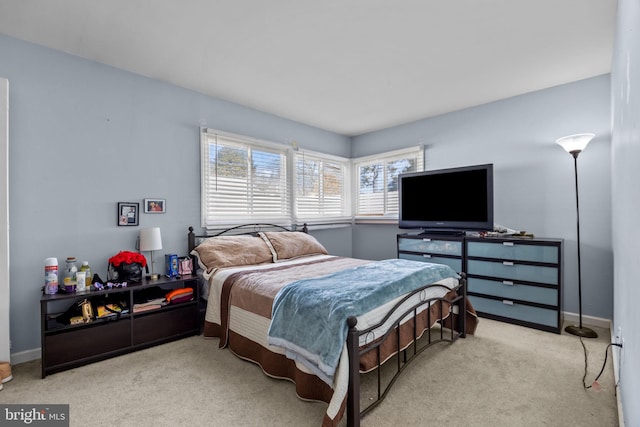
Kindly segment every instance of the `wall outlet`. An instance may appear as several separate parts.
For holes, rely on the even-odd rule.
[[[620,344],[622,339],[622,330],[620,326],[617,329],[615,337],[615,342],[616,344]]]

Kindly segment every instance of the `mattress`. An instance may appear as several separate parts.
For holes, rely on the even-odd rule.
[[[341,353],[335,373],[329,384],[303,361],[289,359],[284,349],[267,343],[273,301],[280,290],[293,281],[326,275],[330,273],[361,266],[371,261],[325,255],[312,255],[279,262],[219,269],[209,278],[208,301],[205,319],[205,336],[220,337],[220,347],[227,347],[240,357],[259,364],[267,375],[290,380],[295,383],[298,396],[304,399],[325,401],[329,405],[322,425],[336,425],[343,414],[348,384],[348,362],[346,345]],[[418,333],[423,334],[442,315],[446,316],[450,307],[444,307],[440,304],[424,304],[418,310],[418,316],[415,320],[413,314],[405,316],[401,323],[411,331],[416,321]],[[429,287],[412,298],[403,302],[403,306],[411,306],[418,301],[438,297],[455,298],[458,279],[452,276],[438,282],[441,286]],[[364,330],[380,323],[392,307],[403,299],[401,295],[357,317],[359,330]],[[391,357],[399,350],[395,340],[389,340],[382,347],[380,362],[374,352],[360,359],[360,372],[367,372],[376,368],[378,364]],[[365,346],[380,340],[385,333],[398,319],[391,316],[381,325],[360,337],[360,345]],[[408,346],[413,340],[413,333],[401,333],[400,348]]]

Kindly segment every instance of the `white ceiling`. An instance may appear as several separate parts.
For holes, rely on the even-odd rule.
[[[307,124],[351,136],[610,72],[613,48],[616,0],[194,0],[0,0],[0,33],[19,38]]]

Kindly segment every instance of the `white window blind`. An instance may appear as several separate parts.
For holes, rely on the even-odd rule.
[[[295,212],[296,222],[316,223],[341,221],[350,220],[350,203],[348,195],[349,169],[349,160],[323,154],[300,151],[295,153]]]
[[[208,129],[203,129],[201,133],[201,155],[202,227],[213,228],[251,222],[268,222],[282,224],[291,224],[290,191],[287,176],[287,147]]]
[[[424,167],[424,151],[422,147],[414,147],[409,149],[399,150],[361,158],[353,160],[357,186],[356,205],[356,217],[397,218],[399,209],[398,184],[398,175],[404,173],[422,171]]]

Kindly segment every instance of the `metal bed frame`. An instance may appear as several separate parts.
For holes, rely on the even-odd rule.
[[[347,344],[349,371],[346,417],[348,427],[359,427],[362,418],[382,402],[404,369],[425,350],[436,344],[445,342],[452,343],[458,339],[466,337],[466,276],[462,272],[457,289],[458,296],[452,300],[441,298],[426,298],[425,289],[432,287],[450,288],[437,284],[426,285],[406,295],[392,308],[378,324],[363,330],[357,329],[357,320],[354,316],[347,319],[348,328]],[[420,338],[417,323],[413,321],[413,338],[409,346],[401,350],[400,337],[400,324],[410,313],[415,318],[422,310],[426,311],[427,325],[432,324],[430,308],[432,304],[440,304],[440,315],[435,321],[440,325],[439,332],[433,336],[431,326],[425,331],[426,337]],[[370,352],[376,352],[377,391],[375,400],[361,410],[361,399],[360,357]],[[193,227],[189,227],[188,239],[189,253],[196,245],[197,239],[212,237],[228,234],[256,234],[260,231],[267,229],[286,231],[292,230],[276,224],[256,223],[231,227],[209,235],[196,236]],[[394,334],[398,351],[391,357],[396,359],[396,370],[386,385],[382,385],[382,364],[391,362],[391,358],[381,363],[381,345]],[[374,330],[385,324],[393,316],[397,319],[382,337],[361,347],[360,338],[370,336]],[[405,302],[418,294],[419,301],[397,314]],[[308,233],[308,226],[304,224],[298,231]],[[457,321],[454,328],[453,316],[456,311],[453,307],[457,307]],[[450,328],[445,327],[445,319],[450,319]],[[443,309],[445,302],[449,308],[445,313]]]
[[[347,319],[349,330],[347,337],[347,345],[349,364],[349,381],[347,399],[347,427],[360,427],[360,419],[382,402],[397,379],[407,366],[425,350],[433,345],[443,342],[454,343],[459,337],[466,338],[466,280],[463,273],[458,289],[458,296],[451,301],[444,298],[424,298],[424,291],[428,288],[437,287],[450,288],[437,284],[426,285],[408,294],[393,307],[379,323],[363,330],[357,330],[357,320],[354,316]],[[400,324],[407,315],[412,314],[415,319],[421,307],[432,304],[440,304],[440,315],[436,320],[441,326],[436,337],[432,337],[432,327],[428,326],[426,333],[426,343],[418,348],[419,339],[416,320],[413,324],[413,338],[410,345],[412,351],[409,355],[409,348],[398,350],[395,355],[396,363],[396,371],[384,388],[382,384],[382,367],[380,347],[387,339],[395,335],[397,348],[401,349],[400,336]],[[360,404],[360,393],[361,389],[359,365],[360,356],[376,351],[377,369],[377,398],[361,411]],[[373,344],[360,347],[360,337],[369,335],[372,331],[381,326],[398,311],[404,302],[416,295],[420,295],[420,301],[402,312],[397,319],[384,335]],[[458,307],[457,327],[458,332],[453,329],[453,321],[454,307]],[[444,320],[451,318],[451,328],[445,334]],[[430,309],[426,308],[427,325],[432,325]],[[446,313],[443,309],[444,303],[448,303],[449,309]],[[390,359],[383,363],[391,363]]]

